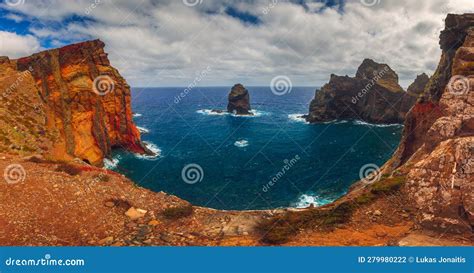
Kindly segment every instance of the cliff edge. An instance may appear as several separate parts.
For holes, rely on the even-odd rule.
[[[401,143],[393,158],[385,165],[386,171],[396,170],[407,175],[407,181],[406,190],[409,198],[418,208],[417,221],[426,228],[443,230],[445,232],[472,232],[474,225],[474,69],[474,14],[455,15],[449,14],[446,19],[446,29],[441,33],[440,40],[442,55],[437,70],[430,80],[423,96],[408,114],[406,120]]]
[[[140,134],[132,120],[131,99],[130,87],[115,68],[111,64],[104,50],[105,44],[99,40],[94,40],[45,51],[13,61],[4,56],[0,62],[3,71],[1,75],[3,105],[17,105],[14,109],[10,107],[1,107],[5,114],[3,119],[20,119],[16,130],[8,127],[12,120],[5,120],[2,129],[2,137],[5,141],[2,149],[10,152],[16,150],[20,153],[42,153],[56,160],[67,160],[78,158],[97,166],[103,165],[103,159],[109,155],[113,148],[120,148],[137,153],[150,153],[140,140]],[[8,143],[14,143],[14,147],[9,146]]]

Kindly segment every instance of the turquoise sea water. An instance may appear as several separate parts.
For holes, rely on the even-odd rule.
[[[219,115],[210,113],[210,109],[226,109],[229,87],[193,88],[187,95],[179,96],[185,88],[134,88],[132,92],[132,104],[135,115],[134,120],[143,132],[142,138],[153,149],[161,151],[158,158],[148,158],[117,151],[108,166],[126,175],[143,187],[176,195],[196,205],[228,210],[263,209],[282,207],[304,207],[310,204],[321,205],[330,202],[344,194],[352,183],[359,179],[359,170],[366,164],[371,163],[381,166],[392,154],[400,141],[402,127],[398,125],[386,126],[376,126],[358,122],[347,122],[343,121],[313,125],[307,124],[296,116],[307,112],[309,103],[314,95],[314,88],[294,87],[291,92],[282,96],[274,95],[268,87],[247,87],[250,91],[252,107],[257,115],[253,117],[238,117],[226,114]]]

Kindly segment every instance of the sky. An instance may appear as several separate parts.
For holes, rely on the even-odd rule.
[[[353,76],[365,57],[388,64],[399,74],[401,85],[406,87],[422,72],[432,75],[440,59],[439,33],[444,27],[444,19],[448,13],[474,12],[474,0],[251,0],[48,0],[0,0],[0,55],[15,58],[26,56],[39,51],[63,46],[72,43],[95,39],[103,40],[112,63],[132,86],[145,87],[188,86],[193,83],[202,86],[229,86],[239,82],[249,86],[269,86],[273,78],[281,76],[289,77],[293,86],[320,86],[327,82],[331,74]]]

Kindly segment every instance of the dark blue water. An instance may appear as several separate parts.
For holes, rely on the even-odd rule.
[[[359,171],[364,164],[373,163],[381,166],[393,153],[399,142],[402,128],[398,126],[374,126],[362,123],[346,122],[311,125],[295,119],[290,115],[306,113],[310,102],[314,95],[314,88],[293,88],[292,92],[283,96],[275,96],[268,87],[248,87],[251,95],[252,108],[256,110],[257,117],[237,117],[230,115],[212,115],[200,110],[225,109],[229,87],[195,88],[188,95],[176,100],[184,88],[161,88],[145,89],[135,88],[132,93],[134,113],[141,114],[135,117],[136,124],[150,131],[141,137],[150,144],[157,145],[161,151],[161,157],[153,159],[140,157],[118,151],[114,156],[117,164],[116,169],[143,187],[176,195],[197,205],[221,209],[263,209],[292,206],[306,206],[312,203],[319,205],[327,203],[343,195],[354,181],[359,180]],[[198,170],[197,177],[182,177],[183,168],[190,165]],[[195,184],[189,184],[190,178],[196,178]],[[273,185],[268,183],[273,179]]]

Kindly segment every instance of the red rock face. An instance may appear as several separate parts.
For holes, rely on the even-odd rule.
[[[115,68],[111,66],[104,49],[104,42],[96,40],[67,46],[59,49],[49,50],[16,60],[16,66],[19,71],[30,70],[38,88],[40,97],[46,105],[47,125],[50,130],[57,130],[59,135],[52,150],[53,156],[61,158],[63,154],[82,159],[96,165],[101,165],[104,157],[108,156],[113,148],[122,148],[133,152],[142,153],[147,152],[140,140],[140,133],[132,121],[131,98],[130,87]]]
[[[445,232],[471,232],[474,225],[474,91],[474,13],[463,15],[448,15],[446,22],[446,28],[441,35],[441,47],[443,52],[439,66],[430,81],[422,98],[412,109],[407,116],[401,144],[395,155],[386,167],[390,169],[398,168],[406,173],[408,182],[406,188],[409,197],[419,209],[417,220],[424,227],[441,230]]]

